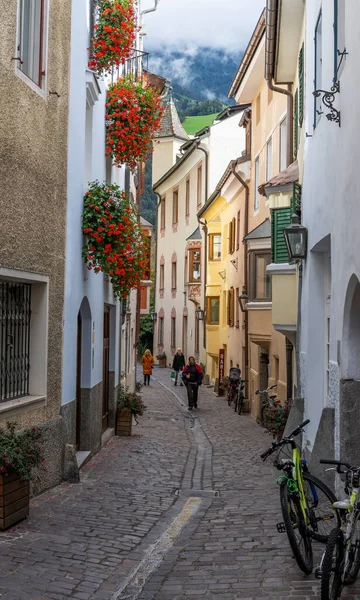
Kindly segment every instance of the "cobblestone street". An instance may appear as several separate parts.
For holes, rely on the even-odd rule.
[[[273,598],[292,598],[310,600],[319,596],[319,582],[301,573],[292,557],[285,534],[278,534],[275,525],[281,518],[278,490],[275,482],[276,474],[270,464],[262,463],[259,456],[271,440],[248,416],[238,416],[210,390],[203,386],[200,391],[199,408],[193,414],[187,411],[185,387],[172,387],[169,369],[155,369],[150,387],[143,388],[143,400],[149,408],[130,438],[115,437],[82,469],[80,485],[64,484],[31,501],[30,518],[0,536],[0,597],[9,600],[77,599],[82,600],[194,600],[199,597],[223,600]],[[360,598],[360,585],[356,584],[342,595],[343,600]]]

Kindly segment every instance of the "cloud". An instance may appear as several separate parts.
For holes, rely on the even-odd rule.
[[[208,100],[214,100],[216,97],[215,93],[212,91],[208,89],[204,89],[202,92],[202,95]]]
[[[204,46],[227,49],[232,52],[238,52],[245,49],[265,4],[265,0],[219,0],[178,0],[160,0],[156,11],[145,15],[145,51],[164,46],[173,49],[185,46],[188,52],[195,52],[194,48]],[[153,6],[154,0],[142,0],[142,10]]]

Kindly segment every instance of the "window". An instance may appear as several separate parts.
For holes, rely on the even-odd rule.
[[[322,13],[320,12],[316,25],[315,32],[315,51],[314,55],[315,59],[315,75],[314,80],[315,90],[322,89]],[[314,97],[314,128],[315,128],[321,116],[322,110],[321,97]]]
[[[159,322],[159,339],[158,341],[159,345],[163,345],[164,343],[164,318],[162,317],[160,317]]]
[[[207,318],[207,324],[219,324],[220,302],[220,298],[218,297],[207,297],[207,308],[206,312]]]
[[[29,395],[30,353],[30,329],[31,307],[31,285],[0,280],[0,402],[14,399]]]
[[[266,182],[267,182],[271,179],[272,175],[272,137],[270,137],[267,142],[266,147]]]
[[[185,215],[188,216],[189,216],[190,212],[190,181],[188,178],[186,181],[185,206]]]
[[[299,95],[298,88],[295,93],[294,99],[293,130],[293,155],[295,160],[297,157],[298,146],[299,140],[298,129],[299,129],[298,125],[299,121]]]
[[[166,224],[165,217],[165,198],[161,198],[160,203],[160,227],[161,229],[165,229],[165,222]]]
[[[201,262],[200,264],[201,254],[199,249],[197,250],[190,250],[189,253],[189,282],[199,282],[201,275]]]
[[[234,292],[234,288],[231,288],[228,292],[228,317],[227,322],[230,327],[234,327],[234,311],[235,307],[234,302],[234,296],[235,296]]]
[[[40,88],[44,88],[44,78],[46,27],[46,19],[45,0],[20,0],[18,39],[18,56],[20,60],[16,61],[20,70]]]
[[[171,317],[171,345],[174,349],[176,346],[176,317]]]
[[[287,119],[285,118],[280,122],[279,135],[279,170],[282,171],[286,169],[287,165]]]
[[[232,220],[231,235],[231,252],[232,254],[235,250],[236,229],[236,223],[235,216]]]
[[[172,262],[171,284],[171,288],[172,290],[176,290],[177,286],[177,264],[176,262]]]
[[[238,211],[237,214],[237,220],[236,237],[236,249],[238,250],[240,246],[240,211]]]
[[[304,114],[304,43],[301,48],[299,53],[298,64],[299,91],[299,124],[300,128],[302,127]]]
[[[164,266],[162,263],[160,266],[160,277],[159,288],[160,290],[164,290]]]
[[[198,167],[197,176],[197,204],[198,206],[201,205],[202,201],[202,166],[200,166]]]
[[[220,260],[221,258],[221,234],[210,234],[209,237],[209,259],[212,260]]]
[[[253,301],[271,301],[271,277],[266,270],[271,261],[271,253],[268,251],[259,251],[257,252],[252,252],[250,256],[250,299]]]
[[[337,81],[345,63],[346,54],[345,33],[345,12],[346,0],[334,0],[334,82]]]
[[[258,210],[259,208],[259,193],[258,188],[260,184],[260,162],[259,155],[255,160],[255,179],[254,200],[254,211]]]
[[[173,191],[173,203],[172,222],[173,224],[177,224],[178,222],[178,190],[174,190],[176,191]]]
[[[259,93],[256,99],[256,125],[260,122],[261,110],[261,96]]]

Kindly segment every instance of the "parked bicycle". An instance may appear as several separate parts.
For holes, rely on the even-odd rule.
[[[255,394],[260,395],[261,399],[260,414],[260,420],[262,424],[264,420],[264,410],[267,408],[275,406],[275,400],[278,396],[275,394],[269,394],[270,391],[277,388],[277,385],[275,384],[263,390],[256,390]]]
[[[243,410],[243,406],[245,398],[244,391],[246,380],[241,379],[241,372],[239,368],[235,367],[231,367],[230,369],[228,381],[228,393],[227,397],[229,407],[234,401],[234,410],[240,415]]]
[[[240,379],[237,390],[237,394],[235,399],[234,410],[240,415],[241,415],[243,410],[244,404],[244,400],[246,400],[244,393],[245,385],[248,381],[249,380],[246,380]]]
[[[316,576],[321,579],[321,600],[335,600],[340,598],[344,586],[354,583],[357,578],[360,566],[360,467],[352,467],[346,462],[323,459],[320,463],[325,464],[336,465],[336,471],[340,474],[345,474],[345,491],[348,496],[345,500],[334,502],[334,507],[340,514],[340,525],[333,529],[329,537],[319,568],[316,572]],[[341,467],[345,467],[346,471],[342,471]]]
[[[312,538],[325,544],[334,526],[339,526],[339,515],[332,505],[336,502],[336,498],[330,489],[322,482],[309,473],[306,461],[301,459],[300,451],[293,438],[302,433],[304,427],[311,421],[307,419],[288,435],[278,442],[273,442],[270,448],[260,456],[264,461],[278,449],[290,446],[292,453],[292,458],[280,459],[280,452],[275,465],[279,470],[283,470],[285,474],[278,478],[277,482],[280,486],[280,496],[281,508],[284,521],[276,525],[279,532],[286,532],[294,556],[301,570],[306,574],[310,574],[313,568]]]

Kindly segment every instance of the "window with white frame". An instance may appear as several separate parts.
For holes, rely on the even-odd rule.
[[[287,165],[287,119],[285,118],[280,122],[279,133],[279,170],[282,171],[286,169]]]
[[[272,137],[270,137],[267,142],[266,147],[266,182],[267,182],[271,179],[272,175]]]
[[[259,155],[255,160],[254,171],[255,169],[255,175],[254,182],[255,180],[254,195],[254,209],[255,211],[259,209],[259,200],[260,196],[259,193],[258,188],[260,184],[260,160]]]
[[[40,88],[44,88],[45,76],[45,58],[47,30],[46,23],[47,4],[49,0],[19,0],[19,11],[17,41],[17,68],[29,78],[34,83]]]
[[[319,16],[316,23],[314,40],[315,46],[315,53],[314,51],[315,62],[314,69],[315,67],[314,85],[316,90],[322,89],[322,13],[320,12]],[[321,116],[322,112],[321,96],[317,97],[314,97],[314,128],[315,128]]]

